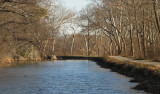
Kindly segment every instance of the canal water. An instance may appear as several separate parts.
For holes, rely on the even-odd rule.
[[[0,94],[146,94],[145,92],[132,89],[130,89],[136,85],[136,83],[130,83],[129,81],[131,78],[126,77],[114,72],[112,72],[108,69],[105,69],[98,66],[95,62],[89,61],[77,60],[79,61],[70,60],[66,60],[68,61],[50,61],[40,62],[36,64],[24,65],[21,64],[20,66],[18,65],[13,67],[7,68],[0,68]]]

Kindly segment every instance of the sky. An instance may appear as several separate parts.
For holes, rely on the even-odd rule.
[[[79,11],[84,8],[88,3],[89,5],[89,0],[62,0],[63,3],[65,7],[69,8],[70,9],[77,9],[75,10]]]

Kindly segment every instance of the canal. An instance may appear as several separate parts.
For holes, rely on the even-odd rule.
[[[137,85],[137,83],[132,83],[128,81],[132,79],[114,72],[112,72],[108,69],[106,69],[99,67],[96,63],[92,61],[76,60],[77,61],[72,60],[68,60],[64,61],[50,61],[38,62],[37,64],[21,65],[23,64],[12,67],[6,68],[0,68],[0,94],[148,94],[142,91],[138,91],[131,88]]]

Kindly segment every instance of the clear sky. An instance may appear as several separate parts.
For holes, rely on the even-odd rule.
[[[89,5],[89,0],[63,0],[61,1],[65,3],[62,4],[66,5],[64,6],[70,9],[77,9],[75,10],[79,11],[84,8],[88,3]]]

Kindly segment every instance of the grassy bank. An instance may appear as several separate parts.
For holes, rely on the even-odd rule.
[[[143,90],[147,92],[153,93],[156,94],[160,94],[160,67],[144,64],[132,62],[125,62],[119,61],[109,57],[87,57],[71,56],[64,56],[60,57],[57,57],[63,59],[63,60],[70,59],[74,59],[74,60],[76,59],[85,60],[83,59],[88,60],[86,59],[91,60],[97,62],[97,64],[104,68],[108,68],[111,69],[111,70],[127,76],[132,78],[134,79],[130,81],[133,82],[138,82],[139,84],[135,87],[134,88],[134,89]]]

